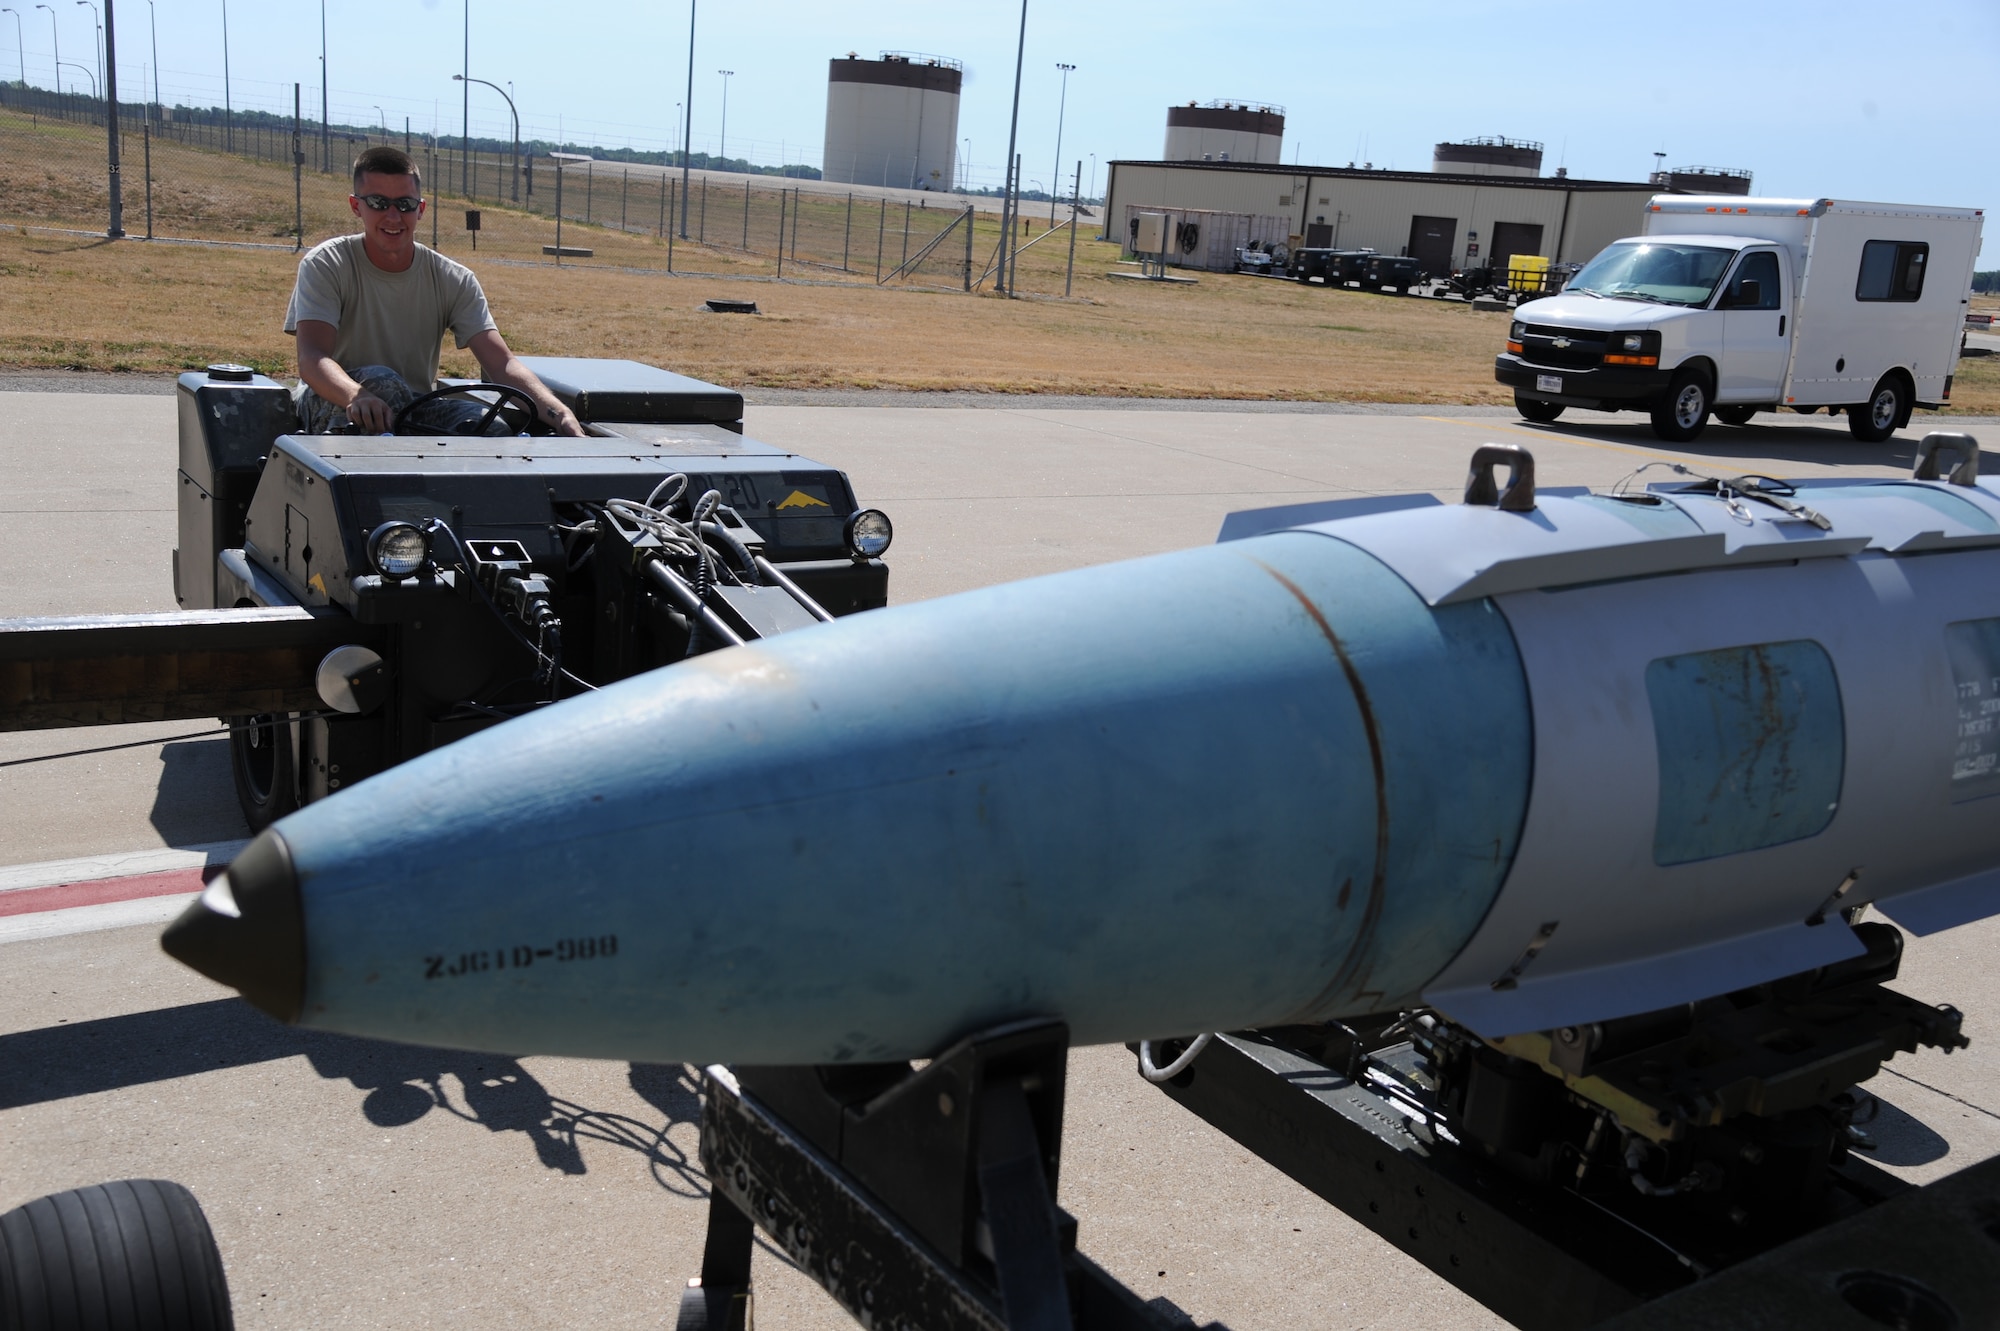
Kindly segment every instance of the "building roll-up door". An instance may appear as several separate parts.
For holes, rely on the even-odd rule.
[[[1548,257],[1542,247],[1543,225],[1512,222],[1495,222],[1493,229],[1493,239],[1490,251],[1494,264],[1508,264],[1513,256],[1537,256]]]
[[[1407,253],[1418,260],[1421,270],[1429,275],[1442,276],[1452,271],[1457,229],[1456,219],[1419,215],[1412,218]]]

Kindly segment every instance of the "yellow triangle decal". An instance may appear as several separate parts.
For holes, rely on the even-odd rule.
[[[808,495],[799,490],[795,490],[776,506],[778,510],[815,507],[830,508],[830,504],[824,501]]]

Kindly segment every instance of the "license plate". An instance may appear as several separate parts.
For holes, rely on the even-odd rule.
[[[1549,375],[1537,375],[1537,391],[1558,393],[1562,391],[1563,381],[1561,376]]]

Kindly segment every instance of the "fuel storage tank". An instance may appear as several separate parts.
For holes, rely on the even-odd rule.
[[[941,191],[955,189],[958,112],[963,72],[961,62],[943,57],[903,52],[884,52],[878,60],[863,59],[854,54],[830,60],[822,176],[827,181]]]
[[[1540,175],[1544,145],[1539,142],[1512,139],[1501,136],[1483,136],[1460,141],[1435,144],[1432,172],[1449,174],[1536,177]]]
[[[1720,194],[1747,196],[1752,192],[1753,172],[1742,168],[1723,168],[1697,165],[1669,168],[1651,174],[1649,182],[1666,192],[1688,194]]]
[[[1168,108],[1164,161],[1226,161],[1277,165],[1281,160],[1285,109],[1278,105],[1224,100],[1198,104],[1193,102]]]

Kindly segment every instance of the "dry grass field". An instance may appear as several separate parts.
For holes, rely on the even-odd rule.
[[[1079,237],[1073,298],[1062,298],[1067,234],[1050,235],[1020,258],[1018,301],[958,291],[958,270],[919,272],[915,284],[874,282],[875,216],[855,228],[853,269],[788,262],[781,280],[772,256],[719,245],[675,245],[669,276],[667,244],[649,233],[565,222],[563,244],[592,247],[595,257],[555,268],[540,251],[556,237],[552,218],[485,205],[477,253],[463,230],[463,202],[440,201],[439,248],[478,271],[510,343],[524,353],[633,357],[729,385],[1462,404],[1507,402],[1490,372],[1508,317],[1449,304],[1210,273],[1191,286],[1115,281],[1117,247]],[[101,129],[26,121],[0,110],[0,366],[162,373],[230,358],[279,374],[292,366],[292,344],[280,327],[297,260],[283,248],[94,239],[46,229],[102,227]],[[155,141],[154,202],[157,232],[217,242],[274,241],[289,232],[293,184],[289,169]],[[309,172],[305,182],[307,244],[350,229],[342,180]],[[1958,410],[2000,413],[2000,357],[1964,361],[1954,396]],[[805,231],[821,240],[840,235],[839,202],[803,196]],[[975,267],[984,267],[997,246],[997,222],[982,215],[974,236]],[[716,296],[757,300],[757,317],[709,314],[703,301]],[[128,231],[143,231],[142,177],[131,169],[126,190]],[[949,211],[920,212],[914,245],[951,219]],[[717,193],[709,239],[731,229]],[[470,357],[447,350],[446,373],[468,373]],[[938,254],[962,263],[963,241],[954,234]],[[893,267],[901,236],[894,222],[886,248]]]

